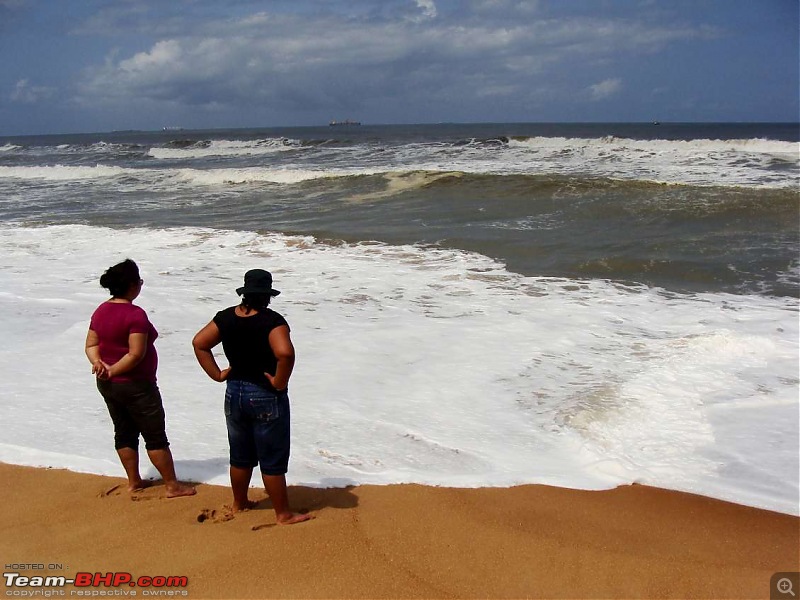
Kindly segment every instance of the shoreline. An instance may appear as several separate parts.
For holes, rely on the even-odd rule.
[[[770,579],[774,573],[800,571],[800,518],[690,494],[635,485],[598,492],[530,485],[507,488],[441,488],[410,484],[332,488],[289,487],[293,508],[315,514],[315,520],[291,526],[276,526],[273,512],[261,489],[251,489],[251,498],[260,502],[254,509],[233,515],[226,507],[231,501],[229,488],[198,483],[196,496],[166,500],[162,484],[129,495],[122,478],[0,463],[3,515],[0,547],[5,566],[43,565],[43,569],[18,570],[22,576],[50,575],[72,577],[77,573],[129,573],[133,576],[187,577],[187,588],[159,589],[162,596],[197,598],[746,598],[770,597]],[[140,598],[150,589],[106,588],[110,592],[137,592]],[[32,588],[6,588],[6,596]],[[66,586],[66,592],[99,590]]]

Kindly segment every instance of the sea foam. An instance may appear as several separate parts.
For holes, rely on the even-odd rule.
[[[609,282],[519,276],[480,254],[438,248],[370,243],[329,245],[307,237],[187,228],[114,230],[76,225],[35,228],[0,226],[0,303],[3,313],[0,369],[7,399],[0,407],[4,431],[0,460],[121,476],[108,417],[82,350],[90,313],[106,297],[96,281],[104,269],[127,256],[138,261],[146,284],[139,300],[158,330],[159,378],[168,418],[168,429],[180,476],[218,484],[227,484],[227,443],[221,405],[224,387],[209,380],[196,363],[190,344],[192,335],[224,307],[234,304],[243,272],[252,267],[270,268],[282,293],[273,306],[290,321],[299,359],[291,384],[294,442],[289,482],[315,486],[412,482],[448,486],[505,486],[533,482],[592,490],[635,482],[688,491],[798,515],[798,309],[796,299],[718,294],[685,295]]]

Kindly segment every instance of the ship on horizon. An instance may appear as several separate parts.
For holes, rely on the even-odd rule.
[[[344,125],[357,126],[361,125],[361,121],[355,121],[347,119],[348,120],[341,121],[333,120],[329,122],[329,126],[339,126]]]

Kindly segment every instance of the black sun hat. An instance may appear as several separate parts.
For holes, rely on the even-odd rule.
[[[246,272],[244,276],[244,286],[237,289],[236,292],[240,296],[244,294],[269,294],[274,297],[280,294],[281,292],[272,288],[272,276],[270,272],[262,269],[253,269]]]

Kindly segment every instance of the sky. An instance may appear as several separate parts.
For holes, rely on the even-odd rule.
[[[800,87],[799,0],[0,0],[0,135],[94,132],[132,129],[269,127],[315,125],[347,119],[370,123],[501,122],[621,122],[798,121]]]

